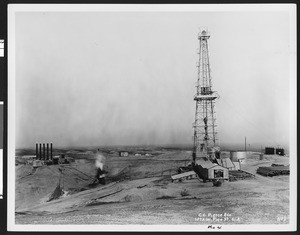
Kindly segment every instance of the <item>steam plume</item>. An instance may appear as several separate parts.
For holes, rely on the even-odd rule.
[[[96,153],[95,160],[95,164],[96,168],[101,168],[99,169],[103,170],[103,167],[105,163],[105,157],[102,155],[98,153],[97,155]]]

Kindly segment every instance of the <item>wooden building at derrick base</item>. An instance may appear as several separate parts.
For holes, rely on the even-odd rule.
[[[229,178],[229,169],[226,168],[217,164],[213,163],[212,162],[208,160],[206,161],[201,159],[196,161],[195,171],[198,175],[198,176],[204,180],[228,180]]]

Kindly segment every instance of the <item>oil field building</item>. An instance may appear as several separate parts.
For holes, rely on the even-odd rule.
[[[119,154],[119,156],[124,157],[126,157],[130,154],[126,151],[120,151]]]
[[[196,163],[198,164],[200,173],[203,177],[203,178],[211,180],[221,178],[225,179],[229,179],[229,171],[227,168],[217,164],[212,163],[211,161],[199,160]]]
[[[241,164],[245,163],[247,158],[247,152],[243,151],[231,151],[230,154],[230,159],[236,167],[237,167],[241,168]]]
[[[273,147],[265,147],[265,154],[270,155],[276,154],[275,153],[275,148]]]
[[[276,148],[275,153],[276,151],[276,154],[281,156],[285,155],[284,149],[282,148]]]
[[[265,154],[268,155],[274,155],[274,154],[282,156],[285,155],[285,152],[283,148],[266,147],[265,147]]]

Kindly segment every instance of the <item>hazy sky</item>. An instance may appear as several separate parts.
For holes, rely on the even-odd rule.
[[[291,51],[289,43],[289,16],[287,12],[262,12],[59,12],[16,12],[16,94],[16,147],[34,147],[36,142],[53,142],[55,146],[131,145],[140,144],[192,144],[195,103],[193,99],[196,89],[197,70],[196,66],[199,43],[197,36],[200,27],[207,27],[210,33],[209,48],[213,87],[221,97],[216,103],[216,113],[220,144],[241,143],[242,147],[246,136],[249,144],[274,145],[287,145],[289,141],[289,97],[290,63],[289,58]]]

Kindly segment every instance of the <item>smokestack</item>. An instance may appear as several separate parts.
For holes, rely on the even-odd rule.
[[[47,143],[47,160],[49,160],[49,143]]]
[[[52,143],[50,143],[50,153],[51,161],[53,159],[52,150]]]
[[[38,144],[36,142],[36,159],[40,158],[39,157],[38,152]]]
[[[45,143],[43,143],[43,160],[45,160]]]
[[[40,142],[39,147],[39,158],[41,161],[42,155],[42,147]]]

